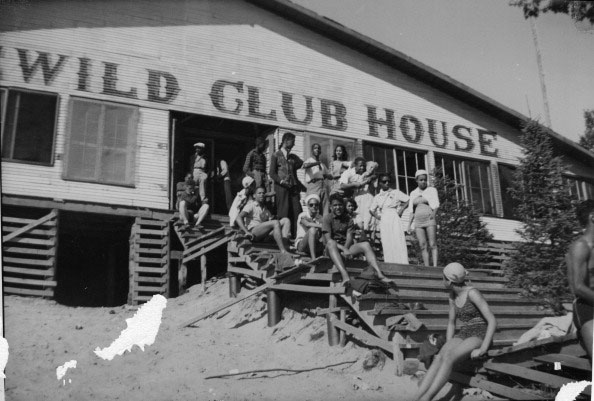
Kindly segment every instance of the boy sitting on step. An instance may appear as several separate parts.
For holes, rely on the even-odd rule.
[[[291,227],[291,223],[288,218],[274,219],[264,201],[266,190],[264,186],[256,187],[253,199],[249,200],[237,217],[236,222],[239,228],[253,241],[259,242],[272,235],[275,241],[282,253],[288,253],[285,244],[289,239]]]
[[[354,243],[353,238],[355,226],[351,218],[345,211],[345,206],[343,198],[340,194],[336,193],[330,196],[330,206],[331,212],[325,215],[322,222],[322,232],[324,236],[326,244],[326,252],[340,272],[344,283],[349,282],[349,277],[344,263],[343,258],[349,259],[357,255],[363,254],[369,264],[377,274],[378,278],[384,281],[389,282],[380,269],[374,252],[369,242],[365,241],[364,242]]]
[[[209,209],[208,199],[206,198],[201,201],[196,189],[195,183],[190,173],[186,174],[186,180],[177,184],[177,193],[178,195],[177,206],[180,216],[180,220],[182,224],[182,229],[189,229],[192,225],[198,229],[202,227],[200,225],[208,213]]]

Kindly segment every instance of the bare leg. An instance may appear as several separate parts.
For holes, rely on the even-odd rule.
[[[272,233],[274,239],[281,252],[288,252],[284,244],[281,230],[281,226],[278,220],[271,220],[262,223],[252,229],[251,231],[254,236],[254,240],[259,240]]]
[[[583,342],[585,346],[590,360],[592,360],[593,332],[593,325],[594,321],[590,320],[583,325],[580,331],[580,333],[583,339]]]
[[[331,240],[327,242],[326,248],[328,255],[334,264],[339,270],[343,279],[343,283],[349,281],[349,277],[339,249],[335,240]]]
[[[430,249],[431,247],[433,266],[437,268],[438,262],[438,250],[437,246],[436,233],[437,227],[435,226],[430,226],[426,228],[428,240],[428,245]]]
[[[309,247],[310,255],[312,259],[316,259],[316,248],[317,244],[319,241],[320,230],[319,229],[314,227],[310,227],[306,235]],[[305,241],[305,238],[302,240]]]
[[[443,362],[443,358],[440,358],[439,356],[449,351],[448,350],[457,346],[462,342],[462,339],[457,338],[453,338],[444,344],[440,351],[438,355],[436,355],[431,365],[422,379],[415,399],[421,397],[429,388],[434,380],[437,373]]]
[[[415,232],[418,239],[422,254],[423,264],[425,266],[429,266],[429,260],[428,247],[426,235],[425,230],[424,228],[415,228]]]
[[[374,252],[369,242],[365,241],[367,242],[362,242],[354,244],[349,249],[353,255],[364,254],[365,257],[370,266],[375,270],[377,274],[380,279],[386,279],[386,278],[380,269]]]
[[[205,203],[206,204],[202,204],[198,212],[195,216],[196,218],[195,227],[199,227],[202,221],[203,221],[207,214],[209,210],[209,204]]]
[[[433,380],[426,382],[429,384],[429,388],[422,394],[420,394],[419,401],[430,401],[443,387],[449,379],[451,373],[454,365],[461,360],[468,359],[473,350],[480,347],[482,343],[482,339],[475,337],[471,337],[461,341],[457,346],[449,347],[444,353],[440,352],[436,358],[442,359],[439,367],[436,372]]]
[[[183,200],[179,202],[179,206],[180,218],[183,224],[189,224],[189,218],[187,206],[187,202]]]

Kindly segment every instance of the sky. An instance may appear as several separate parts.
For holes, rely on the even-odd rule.
[[[521,8],[509,6],[507,0],[293,0],[291,1],[387,45],[447,75],[510,108],[545,123],[545,115],[534,42],[529,21],[524,19]],[[575,142],[585,132],[584,110],[594,109],[594,27],[587,31],[579,30],[568,15],[547,13],[536,18],[537,36],[541,54],[552,129]]]

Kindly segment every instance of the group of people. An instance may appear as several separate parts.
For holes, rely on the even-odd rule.
[[[286,133],[283,137],[280,149],[272,155],[268,174],[272,182],[276,199],[276,217],[266,203],[266,195],[271,191],[266,173],[265,140],[258,139],[254,150],[249,153],[244,166],[243,188],[236,196],[230,209],[230,221],[253,240],[260,241],[271,235],[282,252],[288,252],[291,236],[295,238],[294,246],[297,251],[309,254],[313,260],[325,252],[339,270],[344,283],[350,280],[343,261],[356,255],[363,255],[380,280],[387,280],[379,268],[375,254],[366,236],[372,225],[373,218],[379,226],[385,261],[408,264],[406,244],[400,218],[406,209],[410,210],[409,233],[413,227],[421,245],[424,264],[429,266],[429,256],[437,266],[436,227],[435,211],[439,206],[438,192],[427,184],[428,175],[425,170],[416,171],[415,176],[418,187],[408,195],[390,187],[391,177],[389,173],[377,173],[377,164],[358,157],[352,162],[348,161],[346,149],[340,145],[336,147],[331,165],[326,167],[320,159],[322,149],[319,144],[312,144],[312,156],[304,162],[291,152],[296,138],[292,133]],[[431,400],[447,382],[455,364],[463,360],[483,357],[487,353],[497,326],[496,320],[481,292],[469,285],[466,269],[460,263],[450,263],[443,270],[444,285],[449,291],[449,316],[445,343],[429,368],[417,391],[416,400]],[[592,359],[594,287],[594,200],[587,200],[577,207],[577,218],[584,227],[584,233],[571,246],[566,257],[570,287],[575,297],[573,318],[583,347]],[[193,204],[196,224],[200,223],[208,211],[208,202],[199,189],[199,194],[195,195],[195,179],[201,172],[199,167],[186,176],[185,182],[178,184],[178,197],[180,216]],[[305,187],[298,181],[296,173],[299,168],[305,168]],[[305,200],[306,210],[301,211],[300,194],[306,192]],[[369,186],[377,179],[378,191],[374,196]],[[459,332],[455,333],[457,319],[461,322]],[[203,202],[196,208],[199,197]],[[358,230],[359,241],[354,241]]]
[[[429,249],[431,253],[433,265],[437,266],[436,223],[435,214],[440,203],[435,188],[427,186],[428,173],[424,170],[418,170],[415,175],[419,187],[409,195],[390,187],[392,176],[388,172],[378,173],[379,164],[359,157],[349,161],[347,150],[342,144],[335,147],[329,167],[322,160],[322,146],[317,143],[312,144],[310,157],[304,161],[291,152],[295,142],[295,136],[291,133],[284,133],[279,150],[271,155],[268,176],[266,172],[266,156],[267,142],[262,138],[256,139],[256,148],[248,153],[243,170],[247,177],[253,178],[253,190],[264,186],[265,194],[274,193],[277,220],[285,226],[290,225],[285,231],[295,238],[295,247],[300,251],[308,253],[313,257],[319,254],[325,241],[321,217],[332,215],[331,198],[342,199],[345,209],[344,213],[353,221],[356,236],[363,244],[375,227],[379,229],[385,262],[408,264],[408,256],[405,235],[400,219],[406,209],[412,214],[407,232],[415,232],[422,250],[424,264],[429,266]],[[300,182],[296,174],[299,169],[304,169],[305,185]],[[305,192],[305,211],[301,206],[301,192]],[[288,238],[284,238],[282,250],[286,250]],[[231,210],[230,215],[236,216],[236,212]],[[232,226],[236,221],[231,219]]]

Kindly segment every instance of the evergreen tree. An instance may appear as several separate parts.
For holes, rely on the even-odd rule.
[[[517,203],[516,212],[522,222],[522,228],[517,231],[524,241],[516,245],[516,250],[504,267],[512,285],[524,289],[533,295],[542,296],[548,304],[556,309],[560,308],[561,301],[569,294],[565,269],[564,256],[574,236],[574,230],[579,226],[575,220],[574,199],[562,174],[566,169],[560,157],[554,156],[550,137],[537,121],[529,121],[524,128],[522,137],[523,157],[515,174],[514,186],[509,191]]]
[[[437,244],[439,252],[439,265],[444,266],[452,262],[459,262],[467,268],[478,268],[485,260],[485,256],[473,251],[493,238],[486,228],[486,224],[480,220],[480,216],[472,203],[468,203],[461,199],[459,201],[456,193],[461,191],[461,186],[449,177],[442,174],[440,169],[436,169],[433,173],[433,186],[437,189],[440,202],[436,217],[439,226],[437,234]],[[415,246],[419,260],[422,260],[418,242]]]
[[[584,110],[584,116],[586,128],[584,134],[580,137],[579,142],[580,145],[589,151],[594,152],[594,110]]]

